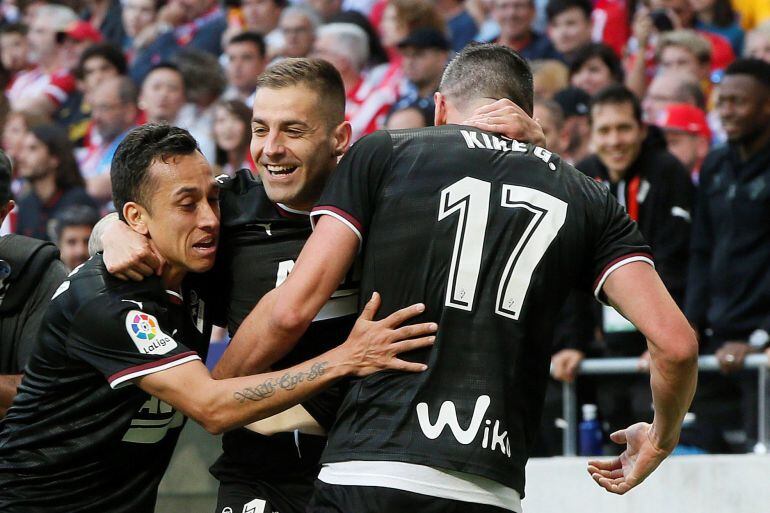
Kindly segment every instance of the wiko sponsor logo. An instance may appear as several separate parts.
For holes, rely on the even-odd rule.
[[[484,419],[491,402],[490,396],[482,395],[477,398],[472,416],[467,428],[463,429],[458,419],[455,404],[451,401],[444,401],[439,410],[435,423],[431,422],[428,404],[424,402],[417,404],[416,409],[420,428],[428,439],[434,440],[438,438],[447,426],[456,440],[461,444],[468,445],[478,439],[479,431],[483,421],[485,425],[481,442],[482,448],[494,451],[499,448],[503,455],[511,457],[510,442],[506,431],[500,432],[500,420],[495,420],[492,428],[490,445],[490,427],[492,423],[492,419]]]

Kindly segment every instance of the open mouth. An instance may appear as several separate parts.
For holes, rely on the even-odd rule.
[[[199,251],[207,252],[211,250],[216,249],[216,239],[212,237],[206,238],[194,244],[193,243],[193,248]]]
[[[278,178],[288,176],[297,170],[298,166],[294,165],[278,165],[268,164],[265,166],[270,176]]]

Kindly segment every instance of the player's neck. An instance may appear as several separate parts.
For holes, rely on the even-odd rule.
[[[446,102],[446,124],[463,124],[463,122],[471,117],[473,112],[478,108],[495,102],[495,99],[487,98],[477,98],[463,103],[462,108],[459,108],[450,102]]]
[[[165,266],[161,276],[161,281],[166,289],[176,292],[180,292],[182,282],[187,273],[185,269],[169,264]]]

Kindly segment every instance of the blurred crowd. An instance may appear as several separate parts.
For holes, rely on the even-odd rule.
[[[6,94],[0,97],[1,146],[13,162],[12,193],[17,205],[0,229],[0,234],[15,233],[56,243],[69,270],[88,258],[88,239],[94,223],[111,209],[110,163],[119,143],[133,127],[148,122],[165,122],[188,129],[219,173],[232,174],[240,168],[256,168],[249,153],[252,102],[257,76],[272,63],[288,57],[316,56],[330,61],[342,75],[347,97],[346,113],[356,139],[376,130],[421,127],[433,124],[433,98],[447,60],[472,42],[495,42],[517,50],[530,61],[535,76],[535,117],[541,123],[551,150],[609,188],[636,221],[654,251],[658,273],[699,334],[703,353],[717,354],[723,373],[701,377],[689,444],[707,451],[746,450],[756,437],[754,375],[741,370],[746,355],[764,350],[770,341],[770,112],[770,0],[295,0],[83,0],[1,0],[0,5],[0,81]],[[580,362],[587,357],[638,357],[642,369],[647,359],[645,340],[621,314],[575,292],[563,310],[554,347],[553,376],[558,381],[575,381]],[[601,388],[582,378],[578,386],[581,401],[598,403],[601,416],[611,429],[651,415],[648,385],[629,376],[602,380]],[[550,404],[556,413],[545,419],[542,453],[557,454],[558,388]]]

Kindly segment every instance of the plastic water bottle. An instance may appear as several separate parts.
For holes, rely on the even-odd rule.
[[[593,404],[584,404],[582,407],[583,420],[579,425],[579,454],[583,456],[602,455],[603,434],[597,416],[597,406]]]

